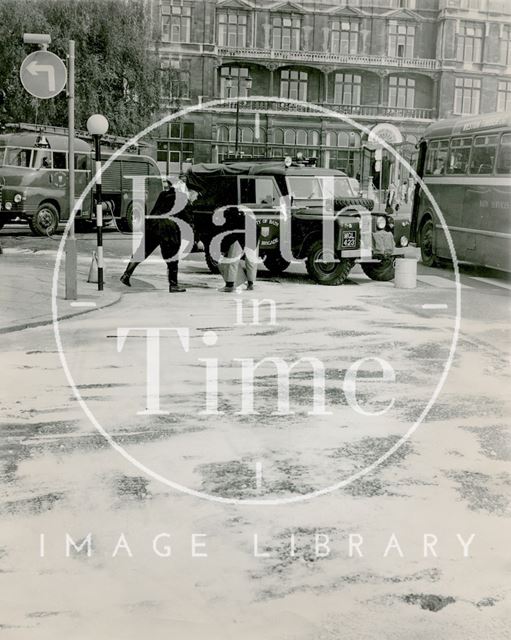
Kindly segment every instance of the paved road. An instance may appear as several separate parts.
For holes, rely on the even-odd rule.
[[[85,407],[78,405],[49,326],[3,336],[4,357],[9,376],[3,386],[1,460],[3,477],[0,587],[9,604],[0,621],[0,638],[138,638],[150,628],[153,638],[334,639],[382,638],[403,639],[506,637],[510,610],[504,558],[508,552],[510,506],[508,364],[509,279],[463,268],[461,333],[446,382],[422,426],[397,448],[434,393],[452,345],[456,305],[452,271],[420,268],[418,289],[400,292],[390,283],[372,283],[357,268],[345,287],[315,287],[298,264],[281,278],[261,278],[254,294],[224,295],[217,292],[221,279],[208,273],[201,254],[194,254],[182,264],[182,280],[189,290],[178,297],[166,294],[165,269],[160,259],[142,266],[118,304],[59,324],[65,364]],[[274,364],[264,363],[255,374],[253,414],[244,408],[239,358],[259,360],[272,356],[290,364],[302,356],[314,357],[324,368],[325,407],[315,411],[310,363],[303,363],[290,374],[289,411],[279,411],[279,391]],[[122,327],[186,328],[187,350],[170,330],[160,338],[160,403],[148,415],[147,379],[148,340],[143,331],[132,329],[121,344]],[[106,234],[107,288],[123,291],[117,277],[129,252],[129,239]],[[55,247],[53,239],[30,239],[23,231],[14,241],[5,228],[0,243],[13,249],[35,249],[49,256]],[[374,360],[361,363],[354,405],[347,380],[357,360],[376,356],[390,365],[392,375],[386,382]],[[297,500],[343,481],[345,485],[328,494],[292,504],[240,504],[236,501]],[[275,300],[275,324],[263,305],[259,324],[249,324],[253,300]],[[206,366],[218,374],[218,392],[208,398],[205,387]],[[79,245],[85,260],[94,245],[94,236],[80,236]],[[66,533],[85,547],[66,558]],[[92,425],[91,416],[101,423],[118,449],[114,450]],[[365,471],[394,447],[393,455],[364,475]],[[41,532],[45,534],[44,557],[40,557]],[[86,554],[88,533],[92,538],[90,558]],[[425,538],[435,549],[424,555]],[[204,343],[214,332],[217,343]]]

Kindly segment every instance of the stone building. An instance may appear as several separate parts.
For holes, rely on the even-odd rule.
[[[233,155],[236,151],[244,157],[296,155],[316,156],[321,165],[339,168],[363,179],[374,171],[374,146],[369,135],[348,123],[302,105],[283,103],[280,98],[304,101],[349,116],[371,130],[378,125],[378,133],[397,146],[404,156],[413,160],[414,146],[429,122],[456,114],[471,114],[511,109],[511,2],[507,0],[171,0],[152,0],[150,4],[154,23],[155,47],[161,61],[162,85],[162,115],[184,107],[221,98],[257,96],[258,101],[242,101],[238,107],[230,102],[185,116],[157,132],[158,159],[163,169],[172,171],[190,161],[202,162]]]

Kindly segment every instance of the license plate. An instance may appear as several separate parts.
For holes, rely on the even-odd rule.
[[[342,231],[342,242],[341,244],[343,248],[355,248],[357,243],[357,231]]]

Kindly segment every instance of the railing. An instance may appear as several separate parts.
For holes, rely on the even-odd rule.
[[[434,70],[440,68],[440,62],[434,59],[412,58],[403,58],[369,55],[345,55],[328,52],[306,51],[295,51],[268,49],[253,49],[233,47],[217,46],[216,53],[221,57],[233,57],[249,59],[260,59],[286,62],[290,61],[329,64],[336,63],[345,65],[360,66],[394,67],[411,68]]]
[[[426,108],[406,108],[377,105],[342,105],[323,103],[309,103],[304,105],[277,101],[268,99],[248,101],[240,101],[239,105],[242,112],[254,112],[305,113],[321,115],[322,111],[315,106],[321,107],[335,112],[357,117],[378,117],[390,119],[396,119],[433,120],[436,116],[435,110]],[[213,110],[236,111],[236,102],[228,102],[222,105],[210,108]]]

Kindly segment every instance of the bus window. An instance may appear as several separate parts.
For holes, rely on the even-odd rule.
[[[502,135],[501,144],[499,150],[497,166],[496,170],[498,174],[511,174],[511,134],[507,133]]]
[[[451,142],[451,151],[449,159],[449,163],[447,169],[447,174],[465,174],[467,173],[471,147],[472,142],[472,138],[453,138]]]
[[[47,169],[51,168],[51,152],[46,149],[38,149],[34,151],[32,157],[32,167],[36,169],[41,169],[39,168]]]
[[[4,164],[10,166],[25,167],[29,167],[30,165],[31,154],[32,150],[30,149],[11,148],[7,147],[6,149],[5,160]]]
[[[437,141],[434,141],[429,145],[427,153],[425,175],[431,175],[435,176],[444,174],[449,144],[449,140],[441,140]]]
[[[75,169],[78,170],[82,171],[83,170],[87,170],[87,155],[83,154],[75,154]]]
[[[66,169],[66,154],[62,152],[53,152],[53,168],[62,170]]]
[[[493,173],[496,155],[498,136],[494,135],[489,136],[475,136],[470,165],[470,174],[489,174]]]

